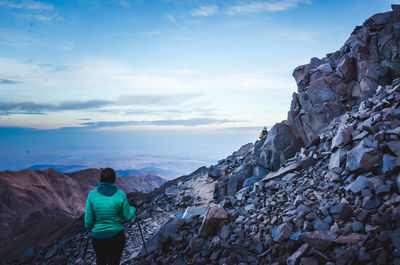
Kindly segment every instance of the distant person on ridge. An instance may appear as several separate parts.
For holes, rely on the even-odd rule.
[[[135,216],[136,208],[129,205],[127,198],[124,192],[118,188],[115,184],[116,175],[114,170],[110,168],[104,168],[101,172],[100,182],[95,190],[91,191],[87,198],[85,216],[84,220],[86,228],[90,229],[90,233],[94,249],[96,253],[96,261],[97,265],[116,265],[120,263],[121,255],[126,243],[123,223],[129,221]]]
[[[268,132],[267,127],[264,127],[262,131],[260,133],[259,138],[262,139],[267,133],[268,135]]]

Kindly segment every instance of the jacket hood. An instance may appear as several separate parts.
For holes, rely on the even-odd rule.
[[[114,194],[118,191],[118,187],[115,184],[106,182],[100,182],[97,186],[97,191],[104,195],[108,196],[112,196]]]

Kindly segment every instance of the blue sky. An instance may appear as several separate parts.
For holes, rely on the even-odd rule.
[[[138,153],[150,149],[156,154],[164,148],[160,141],[154,141],[158,133],[171,136],[166,141],[174,143],[167,151],[178,156],[188,146],[216,141],[223,135],[231,135],[224,145],[200,152],[212,159],[257,138],[257,129],[265,125],[270,126],[286,118],[292,94],[297,88],[291,74],[296,66],[308,63],[311,57],[321,57],[340,48],[356,26],[375,13],[389,11],[390,5],[399,1],[367,0],[346,0],[328,1],[324,0],[224,1],[169,0],[147,1],[112,0],[102,1],[77,0],[65,1],[14,1],[0,0],[0,125],[3,138],[2,148],[18,148],[41,147],[40,143],[28,140],[41,134],[43,141],[54,131],[62,132],[65,147],[96,132],[103,135],[102,141],[113,141],[117,146],[114,133],[142,138]],[[48,147],[61,148],[58,141]],[[200,136],[202,142],[192,135]]]

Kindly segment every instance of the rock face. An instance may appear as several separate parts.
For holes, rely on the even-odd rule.
[[[220,161],[214,168],[225,169],[216,174],[210,171],[209,175],[215,179],[214,201],[224,208],[228,217],[216,226],[216,230],[199,240],[199,230],[203,223],[199,220],[178,232],[182,237],[180,242],[160,251],[156,254],[145,255],[134,261],[153,264],[159,262],[174,264],[388,264],[400,264],[400,256],[398,252],[400,219],[400,168],[399,155],[400,125],[400,59],[399,55],[400,23],[400,6],[393,6],[393,11],[375,15],[354,30],[349,39],[340,50],[321,59],[312,58],[309,64],[296,68],[293,74],[298,86],[298,92],[294,94],[287,121],[275,125],[268,134],[254,144],[243,146],[239,155],[233,155]]]
[[[368,98],[374,94],[379,85],[383,86],[391,84],[393,79],[399,76],[400,66],[396,55],[399,47],[397,38],[398,30],[396,25],[400,21],[395,7],[394,11],[375,15],[369,19],[361,26],[355,28],[350,37],[339,51],[332,53],[321,59],[312,58],[309,64],[299,66],[294,70],[293,75],[298,86],[298,92],[294,94],[288,116],[289,123],[297,132],[304,142],[308,144],[316,137],[318,137],[318,133],[330,123],[332,119],[344,113]]]

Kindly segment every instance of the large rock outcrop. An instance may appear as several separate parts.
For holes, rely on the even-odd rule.
[[[332,53],[321,59],[312,58],[309,64],[303,65],[296,68],[293,73],[299,90],[294,93],[288,117],[289,123],[306,144],[311,143],[321,130],[329,124],[332,119],[356,107],[364,100],[374,94],[379,85],[383,86],[392,84],[392,80],[400,76],[399,38],[400,30],[399,24],[400,20],[398,6],[393,6],[393,12],[377,14],[365,21],[363,25],[355,28],[350,37],[339,51]]]

